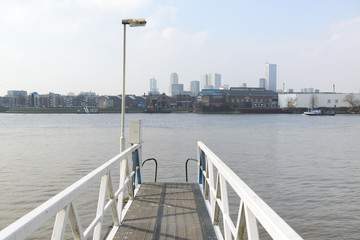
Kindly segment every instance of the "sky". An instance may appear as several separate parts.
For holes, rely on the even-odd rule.
[[[277,89],[293,89],[298,92],[302,88],[313,88],[331,92],[335,83],[337,92],[360,92],[360,0],[304,0],[300,1],[290,0],[253,1],[233,0],[224,1],[206,0],[105,0],[0,0],[0,96],[5,96],[8,90],[22,90],[44,94],[51,92],[62,94],[86,92],[92,91],[100,95],[112,95],[121,94],[122,88],[123,26],[120,20],[128,18],[145,18],[148,24],[144,27],[126,27],[126,93],[140,95],[148,92],[150,87],[150,78],[155,78],[160,92],[168,93],[171,73],[176,72],[186,91],[190,86],[190,81],[197,80],[205,73],[221,73],[223,83],[235,88],[245,83],[250,87],[259,87],[259,78],[265,77],[265,62],[277,64]]]

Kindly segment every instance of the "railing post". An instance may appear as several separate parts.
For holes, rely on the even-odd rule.
[[[131,145],[136,144],[140,144],[142,143],[141,124],[141,120],[130,120],[129,123],[129,142]],[[139,150],[137,150],[133,153],[132,157],[133,165],[133,171],[135,171],[137,178],[137,184],[141,184],[141,166],[140,161]],[[134,198],[134,192],[136,183],[135,182],[136,176],[135,178],[135,174],[132,178],[132,195]]]
[[[51,238],[52,240],[63,239],[64,234],[66,226],[66,222],[67,222],[70,205],[67,205],[67,206],[57,213]]]
[[[205,160],[205,154],[200,148],[200,159],[199,164],[200,162],[199,167],[199,184],[203,184],[204,187],[205,176],[204,178],[203,171],[207,170],[206,169]]]
[[[83,229],[81,224],[80,222],[80,218],[77,209],[77,205],[74,203],[76,202],[72,202],[70,206],[69,213],[69,221],[74,238],[75,239],[84,239]]]
[[[111,174],[109,173],[108,183],[107,188],[108,186],[108,195],[109,199],[113,200],[113,203],[111,204],[111,208],[113,220],[113,224],[116,228],[117,227],[120,225],[120,221],[117,209],[116,200],[114,193],[113,185],[112,183]]]
[[[123,217],[124,217],[122,213],[123,205],[123,201],[125,188],[126,172],[127,163],[127,159],[123,159],[120,164],[120,173],[119,178],[120,176],[119,183],[119,189],[122,189],[119,194],[118,197],[117,207],[119,219],[121,224]]]
[[[100,239],[101,237],[102,226],[104,211],[104,209],[106,201],[106,194],[107,188],[108,183],[109,173],[106,173],[101,179],[100,188],[99,193],[97,210],[96,217],[100,217],[100,219],[98,223],[96,225],[94,229],[94,232],[93,239]]]
[[[200,169],[200,153],[201,150],[198,142],[197,147],[197,156],[196,154],[197,158],[196,156],[197,162],[197,168]],[[198,176],[197,176],[199,180],[198,182],[200,185],[200,170],[198,172]]]
[[[136,181],[136,177],[137,175],[138,184],[141,184],[140,165],[139,167],[139,157],[138,150],[136,150],[136,151],[132,153],[132,158],[133,164],[132,171],[136,172],[135,173],[132,177],[131,179],[132,189],[132,195],[134,199],[134,194]]]

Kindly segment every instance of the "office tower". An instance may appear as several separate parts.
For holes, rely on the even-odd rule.
[[[177,73],[172,73],[170,76],[170,85],[174,84],[178,84],[178,77]]]
[[[197,96],[200,90],[200,82],[198,81],[191,81],[190,84],[190,88],[192,95]]]
[[[209,79],[208,74],[205,74],[201,76],[201,89],[208,89],[210,84],[209,83]]]
[[[157,94],[159,93],[157,87],[157,80],[153,77],[154,78],[150,79],[150,89],[149,94]]]
[[[173,96],[172,93],[173,93],[173,89],[171,88],[173,88],[173,84],[178,84],[178,77],[177,73],[172,73],[170,76],[170,84],[169,91],[169,95]]]
[[[277,67],[276,64],[272,64],[266,63],[265,66],[265,76],[267,85],[267,89],[269,90],[276,91],[276,71]]]
[[[213,86],[214,89],[219,89],[221,85],[221,74],[215,73],[210,73],[209,76],[209,85]]]
[[[266,88],[266,79],[264,78],[260,78],[259,81],[259,88]]]
[[[171,87],[171,96],[182,95],[183,93],[183,84],[172,84]]]
[[[151,78],[153,79],[150,79],[150,91],[153,91],[155,89],[156,91],[157,87],[157,80],[155,78]]]

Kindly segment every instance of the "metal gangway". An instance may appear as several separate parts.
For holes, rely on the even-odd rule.
[[[259,223],[272,239],[283,239],[294,240],[302,238],[253,191],[221,160],[202,142],[197,143],[197,153],[198,183],[143,183],[141,178],[142,162],[142,149],[140,129],[140,121],[134,120],[133,124],[129,122],[129,135],[131,146],[107,162],[4,229],[0,233],[0,239],[25,239],[55,216],[52,232],[51,239],[64,239],[65,230],[70,226],[73,239],[119,239],[124,238],[131,239],[127,231],[133,231],[133,239],[148,239],[150,235],[152,239],[166,239],[170,238],[191,239],[249,239],[259,239]],[[80,220],[78,207],[75,201],[100,180],[98,199],[95,217],[85,229]],[[239,205],[236,222],[232,220],[229,205],[233,198],[228,197],[228,186],[238,195],[239,202],[233,203]],[[104,216],[111,211],[112,221],[112,226],[108,232],[104,230]],[[111,172],[115,168],[119,173],[118,186],[114,186]],[[186,216],[198,216],[200,220],[193,223],[186,219]],[[128,224],[135,224],[142,219],[150,222],[139,222],[136,229]],[[145,206],[141,211],[141,203],[150,203],[152,207]],[[182,226],[181,230],[176,230],[174,225]],[[177,218],[175,214],[181,214],[185,217]],[[152,217],[140,216],[148,213]],[[122,201],[128,195],[128,202]],[[173,217],[174,221],[163,219]],[[181,234],[186,237],[179,237],[175,234]],[[190,235],[187,231],[193,231]],[[150,227],[145,229],[145,225]],[[166,196],[170,196],[169,200]]]

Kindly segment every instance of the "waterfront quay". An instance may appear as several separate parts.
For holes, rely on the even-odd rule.
[[[302,113],[309,108],[314,109],[330,108],[339,113],[356,113],[360,112],[360,108],[359,104],[360,94],[328,92],[299,93],[295,92],[290,92],[280,93],[263,88],[237,87],[232,87],[228,90],[214,89],[204,89],[195,95],[183,94],[169,96],[164,93],[160,94],[152,94],[140,96],[129,94],[125,96],[125,112],[143,112],[144,110],[151,109],[160,112],[166,110],[176,112],[219,113],[280,113],[285,112],[298,113]],[[84,112],[84,108],[89,110],[96,109],[95,112],[104,113],[116,113],[121,112],[121,108],[122,96],[99,96],[92,92],[84,92],[77,95],[62,95],[53,93],[45,94],[37,94],[36,92],[29,94],[25,91],[8,91],[8,95],[0,98],[0,112],[15,113],[71,113]]]

